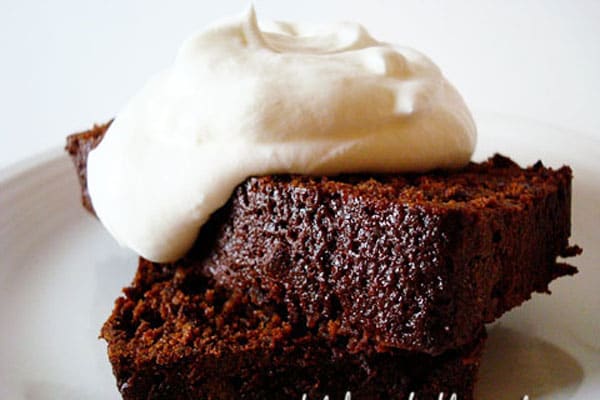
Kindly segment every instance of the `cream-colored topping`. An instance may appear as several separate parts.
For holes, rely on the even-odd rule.
[[[88,163],[88,185],[97,215],[117,240],[147,259],[160,262],[172,261],[184,255],[193,243],[202,224],[227,201],[236,186],[252,175],[291,173],[324,175],[357,172],[416,172],[439,168],[456,168],[467,164],[474,149],[476,134],[474,122],[461,97],[429,59],[414,50],[376,41],[359,24],[343,23],[325,28],[312,28],[290,23],[273,23],[259,27],[253,8],[239,17],[221,22],[193,36],[184,43],[171,67],[152,79],[126,106],[114,121],[100,145],[90,155]]]

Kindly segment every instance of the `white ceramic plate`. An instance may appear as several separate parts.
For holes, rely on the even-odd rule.
[[[0,172],[0,399],[30,400],[63,399],[119,399],[105,352],[105,344],[97,338],[102,323],[109,314],[121,287],[129,283],[136,267],[136,256],[115,243],[95,219],[86,214],[80,206],[78,184],[70,162],[60,149]],[[513,117],[478,114],[480,141],[475,158],[479,160],[495,152],[501,152],[524,164],[531,164],[540,158],[553,167],[569,163],[574,171],[573,241],[584,248],[584,254],[572,262],[581,268],[576,277],[560,279],[551,285],[552,296],[538,295],[491,326],[477,389],[478,399],[518,399],[527,394],[533,399],[600,399],[600,251],[597,246],[600,235],[600,143],[576,133]]]

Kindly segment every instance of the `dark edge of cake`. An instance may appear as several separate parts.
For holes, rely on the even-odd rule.
[[[483,325],[530,298],[533,292],[547,292],[549,283],[557,277],[574,274],[576,268],[556,261],[558,256],[567,257],[577,255],[581,250],[568,244],[570,229],[571,170],[566,166],[554,171],[539,162],[525,170],[504,156],[497,155],[482,164],[471,163],[461,171],[436,171],[425,174],[320,177],[284,176],[251,177],[238,187],[227,204],[212,216],[202,230],[194,248],[176,265],[201,269],[221,286],[246,292],[254,304],[278,303],[284,305],[290,323],[312,329],[325,325],[332,341],[343,337],[350,352],[375,350],[381,352],[396,348],[436,355],[468,344],[483,331]],[[92,209],[85,187],[85,161],[87,154],[101,139],[109,124],[69,137],[67,147],[79,171],[84,205]]]
[[[87,181],[87,160],[89,152],[95,148],[101,141],[106,131],[112,122],[112,120],[107,123],[94,125],[92,129],[84,132],[74,134],[67,136],[65,149],[69,154],[75,166],[81,189],[81,193],[82,205],[90,212],[94,214],[94,212],[88,190]]]

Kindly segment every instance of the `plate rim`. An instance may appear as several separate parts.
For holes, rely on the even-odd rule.
[[[43,165],[67,156],[66,150],[62,147],[55,145],[55,146],[24,158],[0,169],[0,185],[4,185],[24,174]]]

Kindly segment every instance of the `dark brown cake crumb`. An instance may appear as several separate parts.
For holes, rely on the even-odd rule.
[[[248,291],[256,304],[273,301],[285,304],[292,322],[305,324],[309,328],[333,321],[336,327],[332,332],[349,336],[348,348],[353,351],[366,347],[403,349],[437,354],[467,344],[489,322],[531,297],[532,292],[547,292],[549,283],[557,277],[575,273],[577,269],[557,261],[557,257],[578,254],[579,248],[569,247],[571,172],[567,166],[556,171],[539,165],[524,170],[505,157],[497,155],[482,164],[473,163],[459,171],[440,171],[417,175],[345,175],[334,177],[281,176],[251,177],[239,186],[226,206],[214,215],[201,233],[193,250],[180,263],[201,266],[221,285]]]
[[[247,294],[217,286],[197,268],[172,264],[155,264],[141,259],[133,285],[125,290],[125,297],[117,299],[113,313],[102,329],[102,336],[108,343],[109,356],[123,399],[301,399],[304,393],[311,399],[321,399],[328,394],[332,400],[343,399],[346,391],[351,391],[353,399],[406,399],[413,390],[420,399],[436,399],[440,392],[457,394],[461,400],[472,399],[472,391],[484,341],[484,332],[464,347],[436,356],[395,350],[379,353],[374,351],[348,352],[344,338],[338,334],[333,341],[325,325],[312,329],[290,323],[284,307],[271,304],[254,305]]]

